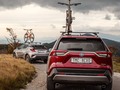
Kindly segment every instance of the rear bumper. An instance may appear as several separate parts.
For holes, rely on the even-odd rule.
[[[60,83],[73,83],[88,84],[103,85],[105,84],[106,85],[110,83],[111,81],[112,83],[112,76],[109,71],[109,70],[93,69],[70,69],[62,68],[64,69],[60,68],[58,69],[54,68],[48,76],[50,78],[55,82]]]
[[[48,54],[43,54],[39,55],[32,55],[31,58],[33,60],[41,60],[39,59],[44,60],[48,58]]]
[[[81,83],[94,84],[108,84],[109,82],[108,78],[105,76],[84,76],[70,75],[55,75],[53,78],[54,81],[66,83],[68,82],[75,83]]]

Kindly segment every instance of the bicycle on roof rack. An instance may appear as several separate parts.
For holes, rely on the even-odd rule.
[[[34,41],[35,36],[34,35],[32,32],[32,29],[23,29],[27,31],[24,36],[24,39],[25,43],[33,43]]]
[[[58,4],[65,5],[68,7],[68,10],[66,10],[66,24],[65,29],[66,27],[66,31],[69,35],[70,32],[72,32],[72,25],[71,27],[72,23],[72,22],[74,18],[72,17],[72,13],[71,6],[76,6],[82,4],[80,3],[72,3],[71,5],[71,0],[69,0],[69,3],[64,3],[58,2]]]

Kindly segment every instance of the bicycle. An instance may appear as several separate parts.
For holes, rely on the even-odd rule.
[[[35,36],[34,35],[32,32],[32,29],[23,29],[27,31],[24,36],[24,39],[25,43],[33,43],[34,41]]]

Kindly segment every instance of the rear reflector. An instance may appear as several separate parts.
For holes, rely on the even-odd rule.
[[[65,73],[63,72],[58,72],[59,75],[65,75]]]
[[[104,74],[99,74],[96,76],[104,76]]]

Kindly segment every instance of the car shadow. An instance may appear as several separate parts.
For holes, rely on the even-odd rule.
[[[58,85],[56,88],[56,90],[101,90],[101,88],[97,86],[81,86],[67,85]],[[115,76],[113,78],[113,89],[111,90],[119,90],[119,83],[120,81],[119,77]]]
[[[98,86],[85,86],[73,85],[61,85],[57,86],[55,90],[100,90],[102,89]]]
[[[32,64],[47,64],[45,63],[41,60],[37,60],[31,63]]]

